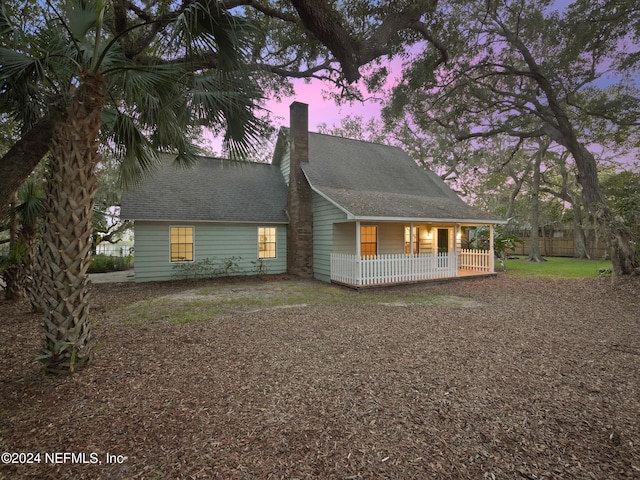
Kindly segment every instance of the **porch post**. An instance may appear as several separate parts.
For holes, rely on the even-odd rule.
[[[356,286],[361,285],[361,243],[360,221],[356,219],[356,279]]]
[[[455,276],[459,276],[458,246],[458,242],[459,224],[455,223],[457,224],[454,224],[454,247],[453,251],[454,259],[456,263]]]
[[[489,261],[490,273],[495,273],[494,268],[494,255],[495,257],[494,248],[494,225],[490,223],[489,228],[490,226],[489,243],[489,248],[490,256]]]
[[[410,237],[409,262],[410,276],[411,280],[414,280],[414,271],[415,273],[414,266],[415,263],[414,258],[414,224],[412,221],[410,224]]]
[[[414,224],[412,221],[410,224],[410,248],[409,252],[410,256],[413,256],[414,248],[414,240],[415,242],[414,235]]]

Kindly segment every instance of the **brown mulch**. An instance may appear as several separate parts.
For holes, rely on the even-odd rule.
[[[507,478],[522,479],[583,479],[640,478],[640,280],[636,278],[612,283],[610,279],[560,280],[515,278],[502,273],[497,279],[379,290],[382,295],[450,295],[474,300],[467,305],[390,303],[314,305],[217,315],[208,321],[175,324],[162,320],[128,326],[115,315],[113,307],[192,289],[194,284],[106,284],[93,286],[96,356],[93,365],[71,376],[44,377],[34,361],[41,341],[39,317],[28,313],[28,305],[0,302],[0,452],[40,453],[40,463],[0,465],[0,478],[175,479],[221,478],[240,479],[302,478],[341,479]]]

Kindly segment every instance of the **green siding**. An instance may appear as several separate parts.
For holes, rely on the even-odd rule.
[[[175,264],[169,261],[170,238],[169,231],[170,226],[194,226],[194,262],[210,259],[220,261],[234,257],[239,267],[238,275],[250,275],[256,273],[256,264],[258,252],[258,226],[277,227],[277,259],[263,259],[267,274],[286,273],[286,225],[252,224],[222,224],[146,222],[135,221],[135,282],[170,280],[176,278]]]
[[[334,232],[334,223],[338,222],[342,222],[346,220],[346,215],[343,211],[315,192],[312,193],[313,208],[313,263],[314,277],[320,280],[330,282],[330,255],[333,250]]]

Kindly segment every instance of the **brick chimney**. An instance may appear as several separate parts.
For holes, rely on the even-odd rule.
[[[290,169],[287,211],[289,218],[287,234],[287,271],[291,274],[308,278],[313,277],[313,217],[311,188],[304,175],[301,166],[309,161],[308,154],[309,150],[308,137],[308,104],[293,102],[290,106]]]

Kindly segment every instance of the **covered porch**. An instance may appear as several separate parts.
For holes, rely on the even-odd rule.
[[[355,222],[355,251],[345,252],[335,251],[331,253],[330,266],[332,282],[354,287],[380,286],[469,276],[490,275],[494,273],[493,225],[434,224],[416,223],[401,224],[379,222],[375,224],[360,222]],[[485,249],[467,248],[473,243],[470,238],[474,229],[481,226],[489,228],[488,244]],[[342,241],[335,242],[333,246],[348,245],[344,238],[351,228],[344,225],[335,229],[334,236]]]

